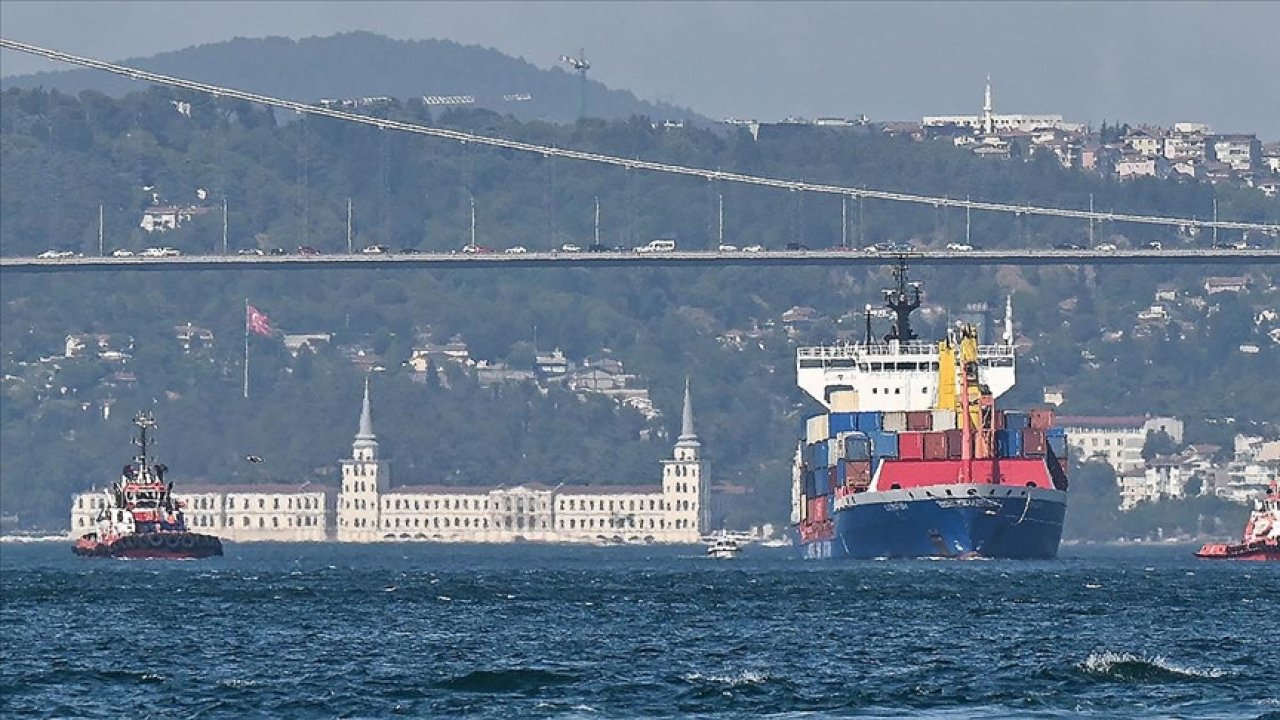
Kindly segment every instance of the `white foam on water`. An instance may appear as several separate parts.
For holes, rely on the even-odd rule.
[[[6,535],[0,536],[0,543],[33,543],[56,542],[70,542],[73,538],[65,535]]]
[[[1081,670],[1093,674],[1110,674],[1120,665],[1144,666],[1171,674],[1191,678],[1218,678],[1226,676],[1228,672],[1215,668],[1200,669],[1177,664],[1160,655],[1147,656],[1124,652],[1103,651],[1092,653],[1078,666]]]
[[[729,687],[764,684],[771,678],[765,673],[749,670],[745,670],[733,675],[706,675],[696,672],[685,675],[684,679],[688,682],[706,681],[725,685]]]

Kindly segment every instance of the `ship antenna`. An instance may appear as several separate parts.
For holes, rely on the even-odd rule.
[[[133,423],[139,427],[139,436],[135,443],[141,449],[141,453],[138,459],[144,469],[149,465],[149,457],[148,448],[149,444],[148,433],[148,429],[157,426],[154,418],[149,412],[143,411],[134,416]]]

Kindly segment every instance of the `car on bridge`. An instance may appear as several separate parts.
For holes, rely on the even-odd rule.
[[[51,249],[37,255],[37,258],[42,259],[65,259],[74,257],[77,255],[73,251],[65,250],[55,250]]]
[[[748,253],[756,253],[763,252],[767,249],[763,246],[758,244],[753,244],[742,248],[742,251]]]
[[[148,247],[139,253],[139,257],[154,258],[175,257],[180,255],[180,251],[171,247],[166,246],[164,247]]]
[[[1117,250],[1117,246],[1112,243],[1102,243],[1095,246],[1093,250],[1104,252],[1113,252]]]
[[[242,248],[237,251],[237,255],[246,256],[263,256],[265,255],[264,251],[258,248]]]
[[[976,250],[973,245],[966,243],[952,242],[945,246],[947,251],[964,252]]]
[[[304,256],[316,256],[321,254],[321,252],[312,246],[303,245],[297,247],[296,254]]]
[[[1146,248],[1150,250],[1163,250],[1163,246],[1161,242],[1157,241],[1153,241],[1146,244]]]
[[[1052,246],[1054,250],[1074,251],[1085,250],[1084,246],[1074,243],[1057,243]]]
[[[561,246],[560,249],[561,252],[570,253],[574,253],[581,252],[581,247],[570,243],[566,243]]]
[[[717,247],[717,252],[736,252],[740,250],[736,245],[721,243]]]
[[[122,249],[116,249],[111,253],[111,257],[122,258],[134,257],[135,253],[131,250],[120,248]]]
[[[511,247],[504,250],[504,254],[525,254],[528,252],[526,248],[520,245],[516,245]]]
[[[634,251],[638,253],[653,253],[672,252],[676,250],[676,241],[668,239],[655,239],[644,245],[635,247]]]
[[[389,254],[389,249],[384,245],[375,244],[366,247],[361,250],[361,253],[367,255],[374,255]]]
[[[422,253],[419,249],[415,247],[405,247],[398,251],[402,254],[416,255]]]
[[[486,246],[470,243],[463,246],[461,252],[465,254],[480,254],[491,253],[494,251]]]
[[[277,247],[273,247],[267,251],[267,255],[274,256],[284,256],[288,254],[284,248]]]

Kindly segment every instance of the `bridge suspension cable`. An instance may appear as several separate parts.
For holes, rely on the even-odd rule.
[[[142,81],[294,111],[298,113],[331,118],[386,129],[480,145],[614,166],[717,181],[849,197],[1005,213],[1165,226],[1252,230],[1280,235],[1280,225],[1092,211],[957,199],[759,176],[628,158],[534,144],[520,141],[361,115],[356,113],[174,77],[11,40],[0,38],[0,47],[78,66],[100,70]]]

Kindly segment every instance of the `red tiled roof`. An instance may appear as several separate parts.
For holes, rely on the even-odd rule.
[[[1115,417],[1099,416],[1059,416],[1057,424],[1064,427],[1093,427],[1116,428],[1141,428],[1145,423],[1147,418],[1140,416],[1119,416]]]
[[[387,494],[487,494],[496,487],[429,485],[418,485],[416,486],[403,486],[390,489]]]
[[[629,486],[619,485],[594,485],[590,486],[562,486],[559,490],[559,494],[588,495],[629,494],[642,494],[659,493],[663,490],[660,485]]]
[[[213,493],[308,493],[323,492],[327,494],[336,492],[336,488],[309,482],[300,484],[286,484],[282,483],[253,485],[245,484],[232,485],[208,484],[183,484],[175,483],[174,494],[179,495],[189,495]]]

